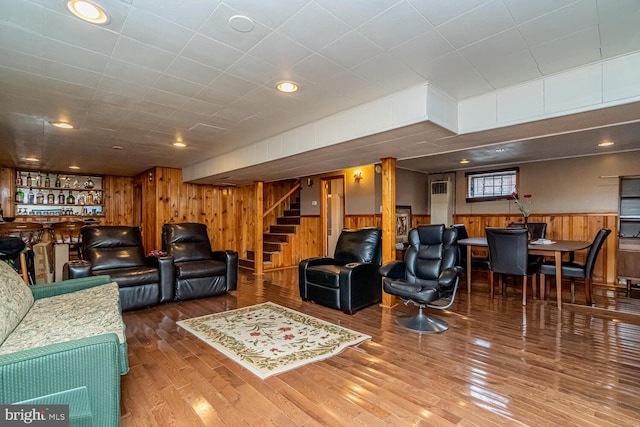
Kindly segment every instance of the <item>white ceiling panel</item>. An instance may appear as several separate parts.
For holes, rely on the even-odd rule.
[[[64,15],[51,10],[45,9],[44,13],[43,36],[50,38],[100,53],[107,55],[111,54],[118,38],[118,33],[110,31],[104,28],[98,26],[88,25],[70,16]]]
[[[104,71],[106,65],[109,61],[109,56],[105,55],[70,44],[64,43],[56,40],[44,38],[42,48],[42,56],[43,58],[64,63],[68,65],[100,73]]]
[[[201,27],[208,18],[219,5],[220,0],[133,0],[132,4],[135,8],[139,8],[145,10],[190,29],[195,30]]]
[[[37,56],[41,56],[43,51],[43,38],[37,34],[15,26],[8,22],[0,22],[0,47],[26,54]]]
[[[243,52],[204,36],[196,34],[185,47],[181,55],[192,60],[221,70],[225,70],[242,56]]]
[[[170,52],[141,42],[124,36],[120,36],[113,50],[112,55],[113,58],[132,63],[152,70],[163,71],[170,64],[175,56]]]
[[[316,0],[316,2],[351,27],[356,27],[369,20],[380,13],[396,4],[398,0],[351,0],[347,1],[341,0]]]
[[[571,3],[575,3],[577,0],[538,0],[534,1],[512,0],[504,0],[504,2],[517,24],[520,24],[534,19],[551,12]]]
[[[318,50],[329,44],[349,32],[350,28],[344,23],[316,4],[314,3],[309,3],[294,15],[294,17],[286,22],[278,28],[278,32],[313,50]]]
[[[148,45],[154,46],[161,49],[175,53],[179,53],[195,33],[194,31],[176,24],[170,21],[148,12],[142,9],[132,8],[128,15],[121,33],[123,35]]]
[[[488,2],[488,0],[461,0],[444,2],[440,0],[410,0],[410,3],[424,16],[428,19],[433,26],[438,26],[442,24],[474,9]]]
[[[221,4],[202,27],[197,32],[226,45],[230,46],[243,52],[247,52],[252,48],[268,34],[273,31],[258,21],[253,21],[253,30],[249,32],[240,32],[232,28],[229,23],[229,19],[234,16],[241,15],[239,12],[224,4]]]
[[[177,56],[165,71],[166,74],[199,84],[204,85],[208,84],[222,72],[220,70],[204,65],[181,56]]]
[[[402,43],[408,39],[414,38],[420,34],[433,29],[433,27],[428,21],[409,4],[405,2],[400,2],[386,11],[385,11],[358,27],[358,31],[384,49],[390,49]]]

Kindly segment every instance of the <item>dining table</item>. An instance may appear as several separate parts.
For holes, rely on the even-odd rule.
[[[543,240],[540,242],[534,240],[529,242],[528,247],[529,254],[547,256],[553,256],[555,262],[557,290],[556,289],[558,310],[562,310],[562,257],[564,253],[572,253],[576,251],[589,248],[593,242],[577,240]],[[472,249],[475,247],[486,247],[488,246],[486,237],[471,237],[458,240],[458,244],[466,246],[467,256],[466,276],[468,293],[471,293],[471,279]],[[543,289],[541,288],[540,296],[544,295]]]

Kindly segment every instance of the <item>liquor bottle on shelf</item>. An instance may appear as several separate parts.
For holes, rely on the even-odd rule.
[[[54,185],[56,188],[60,188],[61,187],[61,183],[60,176],[58,173],[54,184]]]
[[[40,172],[38,172],[38,173],[35,177],[33,181],[33,185],[37,187],[43,186],[42,185],[42,181]]]
[[[20,188],[19,187],[16,193],[16,203],[24,203],[24,198],[25,196],[23,190]]]
[[[35,200],[35,195],[33,192],[32,188],[30,186],[27,198],[29,204],[34,204]]]
[[[63,205],[65,204],[65,197],[62,190],[60,190],[58,197],[58,204]]]
[[[26,179],[26,186],[31,187],[32,185],[32,178],[29,172]]]
[[[89,193],[87,197],[87,204],[89,205],[93,205],[94,203],[94,196],[93,191],[89,191]]]
[[[50,205],[54,205],[55,203],[55,195],[49,189],[49,192],[47,196],[47,204]]]
[[[44,180],[44,186],[46,187],[50,187],[51,183],[51,181],[48,173],[47,173]]]
[[[44,204],[44,195],[41,189],[39,189],[36,195],[36,204]]]
[[[20,172],[18,171],[16,171],[16,186],[22,186],[24,185],[24,181]]]
[[[75,198],[71,190],[69,190],[69,194],[66,199],[66,203],[70,205],[76,204],[75,203]]]

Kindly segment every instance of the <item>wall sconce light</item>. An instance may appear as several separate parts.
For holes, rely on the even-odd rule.
[[[311,178],[307,178],[307,185],[308,187],[312,187],[314,183],[313,179]]]
[[[356,170],[354,173],[353,177],[355,182],[358,183],[363,179],[363,174],[361,170]]]
[[[148,179],[151,183],[153,180],[153,172],[151,171],[149,171],[148,175]]]

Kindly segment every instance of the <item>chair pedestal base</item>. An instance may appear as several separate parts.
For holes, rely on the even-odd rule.
[[[400,326],[408,330],[419,333],[438,333],[446,331],[449,327],[447,322],[439,318],[427,316],[423,312],[422,307],[420,307],[419,312],[416,316],[402,317],[396,319],[396,323]]]

